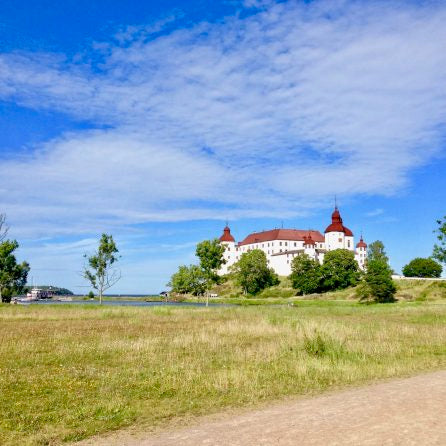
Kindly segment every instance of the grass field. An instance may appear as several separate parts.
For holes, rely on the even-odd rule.
[[[136,308],[63,305],[55,306],[24,306],[0,305],[0,445],[55,444],[77,440],[99,433],[131,425],[146,429],[166,425],[174,419],[184,420],[191,416],[215,412],[231,407],[249,406],[283,397],[317,393],[328,389],[388,377],[409,375],[446,366],[446,305],[440,303],[418,302],[387,305],[361,305],[344,301],[302,301],[291,307],[234,307],[194,308],[166,307]]]
[[[213,288],[211,292],[219,294],[219,299],[211,299],[215,302],[222,302],[245,305],[289,304],[302,299],[333,300],[344,300],[357,301],[356,289],[352,288],[319,294],[312,294],[304,297],[300,296],[296,296],[296,291],[292,288],[290,280],[286,277],[280,277],[280,284],[276,286],[267,288],[257,295],[253,297],[243,296],[239,287],[230,279]],[[446,281],[413,280],[407,279],[395,281],[397,287],[396,300],[406,302],[417,301],[430,301],[446,299]],[[189,296],[186,300],[197,301],[196,297]]]

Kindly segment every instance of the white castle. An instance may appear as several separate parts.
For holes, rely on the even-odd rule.
[[[285,276],[291,274],[291,264],[294,257],[303,253],[322,263],[326,252],[338,249],[346,249],[354,252],[356,261],[362,270],[367,256],[367,245],[361,237],[355,248],[354,241],[354,236],[351,230],[344,226],[337,205],[332,215],[332,223],[326,228],[324,236],[317,230],[276,229],[249,234],[243,241],[236,243],[227,224],[219,241],[225,246],[224,258],[226,262],[219,271],[220,275],[228,273],[229,267],[237,262],[242,254],[254,249],[261,249],[266,255],[268,263],[278,275]]]

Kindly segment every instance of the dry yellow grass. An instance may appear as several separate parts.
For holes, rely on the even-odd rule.
[[[446,305],[421,303],[373,306],[330,302],[324,303],[310,301],[293,307],[199,308],[159,307],[145,308],[81,306],[0,306],[0,408],[0,444],[53,444],[85,438],[94,434],[134,424],[152,427],[166,423],[173,418],[214,412],[229,407],[239,407],[288,396],[321,392],[325,389],[380,378],[405,375],[446,366]]]

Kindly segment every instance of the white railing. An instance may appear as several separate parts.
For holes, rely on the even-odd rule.
[[[421,281],[419,280],[426,281],[446,281],[446,278],[443,277],[439,278],[429,278],[411,277],[407,277],[400,275],[392,275],[392,279],[397,280],[416,280]]]

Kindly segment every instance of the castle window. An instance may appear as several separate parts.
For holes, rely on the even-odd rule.
[[[350,240],[348,240],[348,246],[350,249]]]
[[[280,249],[280,254],[282,251],[282,249]]]
[[[339,238],[338,241],[340,243],[342,243],[342,238]]]
[[[280,240],[279,245],[280,246],[282,246],[282,242]]]
[[[287,243],[288,242],[285,242],[285,246],[288,246]]]
[[[294,241],[294,247],[298,246],[297,245],[296,241],[295,243]]]

